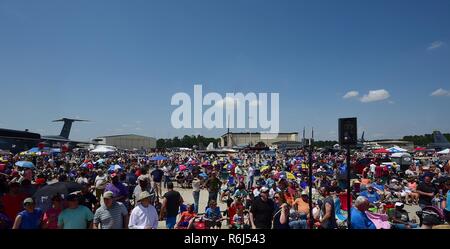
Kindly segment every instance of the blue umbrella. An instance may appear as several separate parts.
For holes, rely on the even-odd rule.
[[[52,153],[61,153],[61,149],[59,148],[51,148],[50,151]]]
[[[160,155],[156,155],[158,156],[155,156],[151,158],[149,159],[153,161],[167,160],[168,158],[164,156]]]
[[[109,169],[108,167],[108,172],[112,172],[118,170],[122,170],[122,167],[120,165],[116,164],[117,165],[110,165]]]
[[[33,168],[35,167],[33,163],[28,161],[19,161],[15,163],[16,166],[24,168]]]
[[[199,174],[199,176],[205,179],[209,178],[208,177],[206,173],[203,172]]]
[[[38,147],[35,147],[30,149],[26,152],[32,153],[36,153],[40,151]]]

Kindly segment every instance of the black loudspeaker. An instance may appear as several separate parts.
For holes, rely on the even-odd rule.
[[[357,118],[342,118],[340,119],[339,120],[339,143],[342,145],[356,145],[357,143]]]

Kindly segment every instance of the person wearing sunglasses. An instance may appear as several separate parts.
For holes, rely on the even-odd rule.
[[[276,207],[276,209],[275,213],[273,217],[273,229],[289,229],[289,211],[290,209],[283,194],[279,192],[274,195],[274,199]]]

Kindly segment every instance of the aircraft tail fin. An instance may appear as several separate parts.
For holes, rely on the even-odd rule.
[[[71,131],[72,123],[79,121],[77,122],[89,121],[87,120],[75,119],[67,118],[64,118],[56,120],[52,121],[54,122],[64,122],[63,128],[62,129],[60,133],[60,136],[65,138],[68,139]]]
[[[213,150],[214,149],[214,145],[211,141],[211,144],[210,142],[206,149],[207,150]]]
[[[434,131],[433,134],[433,142],[436,143],[446,143],[448,144],[449,142],[445,136],[439,131]]]

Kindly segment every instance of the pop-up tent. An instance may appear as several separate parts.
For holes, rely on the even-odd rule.
[[[399,147],[394,146],[394,147],[389,148],[388,150],[392,153],[407,152],[407,150]]]
[[[91,150],[91,152],[96,153],[106,153],[115,152],[116,150],[116,148],[112,146],[106,146],[100,145],[95,148],[96,149]]]
[[[446,149],[445,149],[441,151],[437,152],[437,154],[449,154],[450,153],[450,149],[448,148]]]

